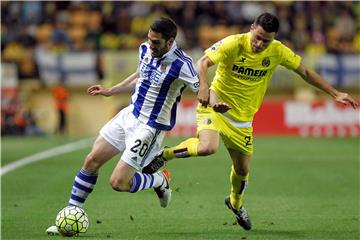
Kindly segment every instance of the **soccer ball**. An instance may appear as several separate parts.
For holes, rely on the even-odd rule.
[[[64,208],[57,214],[56,221],[56,225],[60,234],[64,236],[73,236],[78,234],[79,233],[85,233],[87,230],[89,226],[89,222],[88,217],[84,210],[81,208],[74,206],[68,206]]]

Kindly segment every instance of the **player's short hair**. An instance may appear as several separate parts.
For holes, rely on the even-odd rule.
[[[161,33],[163,38],[167,41],[168,40],[173,37],[174,38],[176,37],[177,33],[177,27],[174,21],[169,18],[164,17],[160,17],[160,18],[154,21],[150,27],[151,30],[158,33]]]
[[[263,13],[257,17],[254,23],[256,27],[256,25],[260,25],[265,31],[270,33],[273,32],[278,32],[279,28],[279,22],[278,18],[274,15],[269,13]]]

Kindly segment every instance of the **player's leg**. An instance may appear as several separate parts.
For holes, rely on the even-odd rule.
[[[216,152],[218,148],[219,144],[219,131],[217,127],[216,128],[217,120],[216,113],[210,108],[198,107],[197,118],[197,131],[198,133],[196,138],[190,138],[182,142],[178,145],[173,147],[167,148],[162,149],[149,164],[142,170],[146,173],[151,173],[155,172],[163,166],[164,166],[166,162],[175,158],[185,158],[193,156],[205,156],[210,155]]]
[[[147,165],[160,149],[161,143],[164,137],[164,132],[150,127],[142,123],[135,119],[133,124],[126,129],[126,148],[120,160],[114,170],[110,178],[110,183],[113,189],[117,191],[134,193],[148,189],[153,188],[158,195],[162,207],[166,207],[170,201],[171,195],[171,191],[169,187],[170,176],[168,172],[165,170],[149,174],[141,172],[142,168]]]
[[[218,148],[219,144],[219,135],[218,131],[205,129],[199,132],[197,138],[190,138],[182,142],[178,145],[170,148],[163,149],[162,156],[168,161],[174,158],[185,158],[193,156],[205,156],[210,155],[216,152]]]
[[[71,196],[69,201],[69,205],[74,205],[81,208],[89,193],[91,193],[96,183],[98,171],[103,164],[119,153],[125,150],[125,139],[126,135],[125,130],[127,126],[127,120],[131,114],[131,108],[124,108],[114,117],[103,126],[98,137],[95,142],[90,153],[87,155],[82,168],[78,174],[76,175]]]
[[[236,210],[243,206],[243,199],[246,187],[247,187],[248,183],[249,174],[250,162],[252,155],[248,155],[236,150],[228,149],[230,155],[233,162],[231,169],[230,176],[231,189],[230,198],[231,204]]]
[[[253,149],[253,144],[252,127],[244,128],[239,128],[235,126],[231,123],[224,120],[222,131],[223,133],[222,138],[225,145],[229,153],[233,163],[231,169],[230,173],[231,191],[230,196],[231,204],[235,209],[239,209],[243,204],[243,198],[246,187],[248,183],[250,165],[250,161],[252,157]]]
[[[117,191],[134,193],[151,188],[155,188],[159,187],[165,183],[163,182],[169,179],[165,179],[162,172],[158,172],[153,174],[148,174],[139,172],[138,170],[127,163],[123,160],[119,161],[112,174],[110,178],[110,183],[113,189]]]
[[[197,109],[197,138],[190,138],[184,141],[178,145],[174,147],[170,148],[165,148],[162,153],[162,155],[167,161],[176,158],[184,158],[192,156],[206,156],[214,153],[217,151],[219,144],[219,131],[216,125],[217,123],[217,115],[211,107],[206,108],[199,105]]]
[[[81,169],[75,178],[69,202],[69,205],[74,205],[80,207],[82,207],[89,194],[91,193],[96,183],[100,167],[117,154],[124,151],[126,146],[125,141],[126,136],[125,131],[126,128],[130,118],[133,117],[131,108],[128,107],[123,109],[113,118],[104,125],[100,131],[100,134],[93,145],[91,152],[87,156]],[[46,230],[48,234],[57,234],[57,229],[52,226]]]
[[[69,205],[73,205],[75,206],[82,207],[89,194],[93,191],[97,180],[98,175],[98,171],[103,164],[119,153],[119,150],[111,144],[105,140],[102,136],[98,136],[98,137],[94,143],[91,152],[87,156],[85,160],[81,170],[77,174],[73,186],[71,195],[69,201]]]
[[[170,202],[171,198],[171,190],[169,186],[170,178],[169,172],[165,169],[161,171],[151,174],[143,173],[138,170],[124,161],[119,161],[112,174],[110,178],[110,184],[114,190],[124,192],[136,193],[137,192],[148,189],[153,187],[159,198],[161,207],[167,207]]]
[[[252,127],[240,128],[234,125],[225,119],[223,119],[222,130],[222,138],[225,145],[229,153],[233,163],[230,172],[230,178],[231,188],[230,195],[225,198],[225,203],[232,211],[234,213],[238,223],[246,230],[251,230],[251,223],[243,202],[245,191],[248,184],[250,164],[250,161],[252,157],[253,150],[253,146]]]
[[[243,201],[244,194],[248,183],[250,162],[252,156],[239,151],[231,149],[228,149],[233,162],[231,169],[230,175],[230,179],[231,187],[230,196],[225,198],[225,203],[234,213],[238,223],[241,226],[246,230],[250,230],[252,226],[249,216],[244,206]]]
[[[91,152],[87,156],[85,160],[81,170],[76,174],[72,189],[70,198],[68,204],[80,207],[82,207],[89,194],[93,191],[97,180],[99,168],[114,156],[119,153],[119,150],[105,140],[102,136],[98,136],[96,140],[93,145]],[[55,235],[59,234],[57,227],[54,225],[47,228],[46,232],[50,235]]]

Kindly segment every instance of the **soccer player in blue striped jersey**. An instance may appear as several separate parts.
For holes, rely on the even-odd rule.
[[[95,186],[99,170],[104,164],[117,154],[123,153],[110,178],[110,185],[115,191],[135,193],[147,189],[153,188],[159,198],[161,207],[167,207],[171,198],[171,191],[169,187],[170,175],[168,171],[164,170],[150,174],[141,172],[144,167],[148,165],[160,149],[166,131],[171,130],[175,124],[177,104],[180,100],[181,94],[187,86],[196,93],[199,89],[199,80],[192,59],[177,47],[175,40],[177,28],[174,22],[170,19],[163,17],[153,22],[148,33],[148,42],[141,44],[139,48],[139,61],[137,71],[118,84],[110,88],[105,88],[100,85],[94,85],[88,88],[88,94],[94,96],[98,95],[109,96],[134,89],[130,105],[120,111],[116,116],[103,126],[90,152],[87,156],[81,170],[76,175],[68,205],[81,207]],[[57,234],[56,226],[52,226],[47,229],[48,234]]]

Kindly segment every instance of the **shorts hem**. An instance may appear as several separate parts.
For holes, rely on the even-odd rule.
[[[237,149],[233,147],[230,147],[226,146],[226,143],[225,146],[228,150],[229,149],[241,152],[242,153],[249,156],[249,155],[253,155],[253,151],[249,152],[250,151],[246,151],[242,149],[237,148]]]
[[[125,159],[121,159],[121,161],[123,161],[129,165],[134,168],[138,171],[141,171],[142,169],[139,165],[134,163],[133,161]]]

